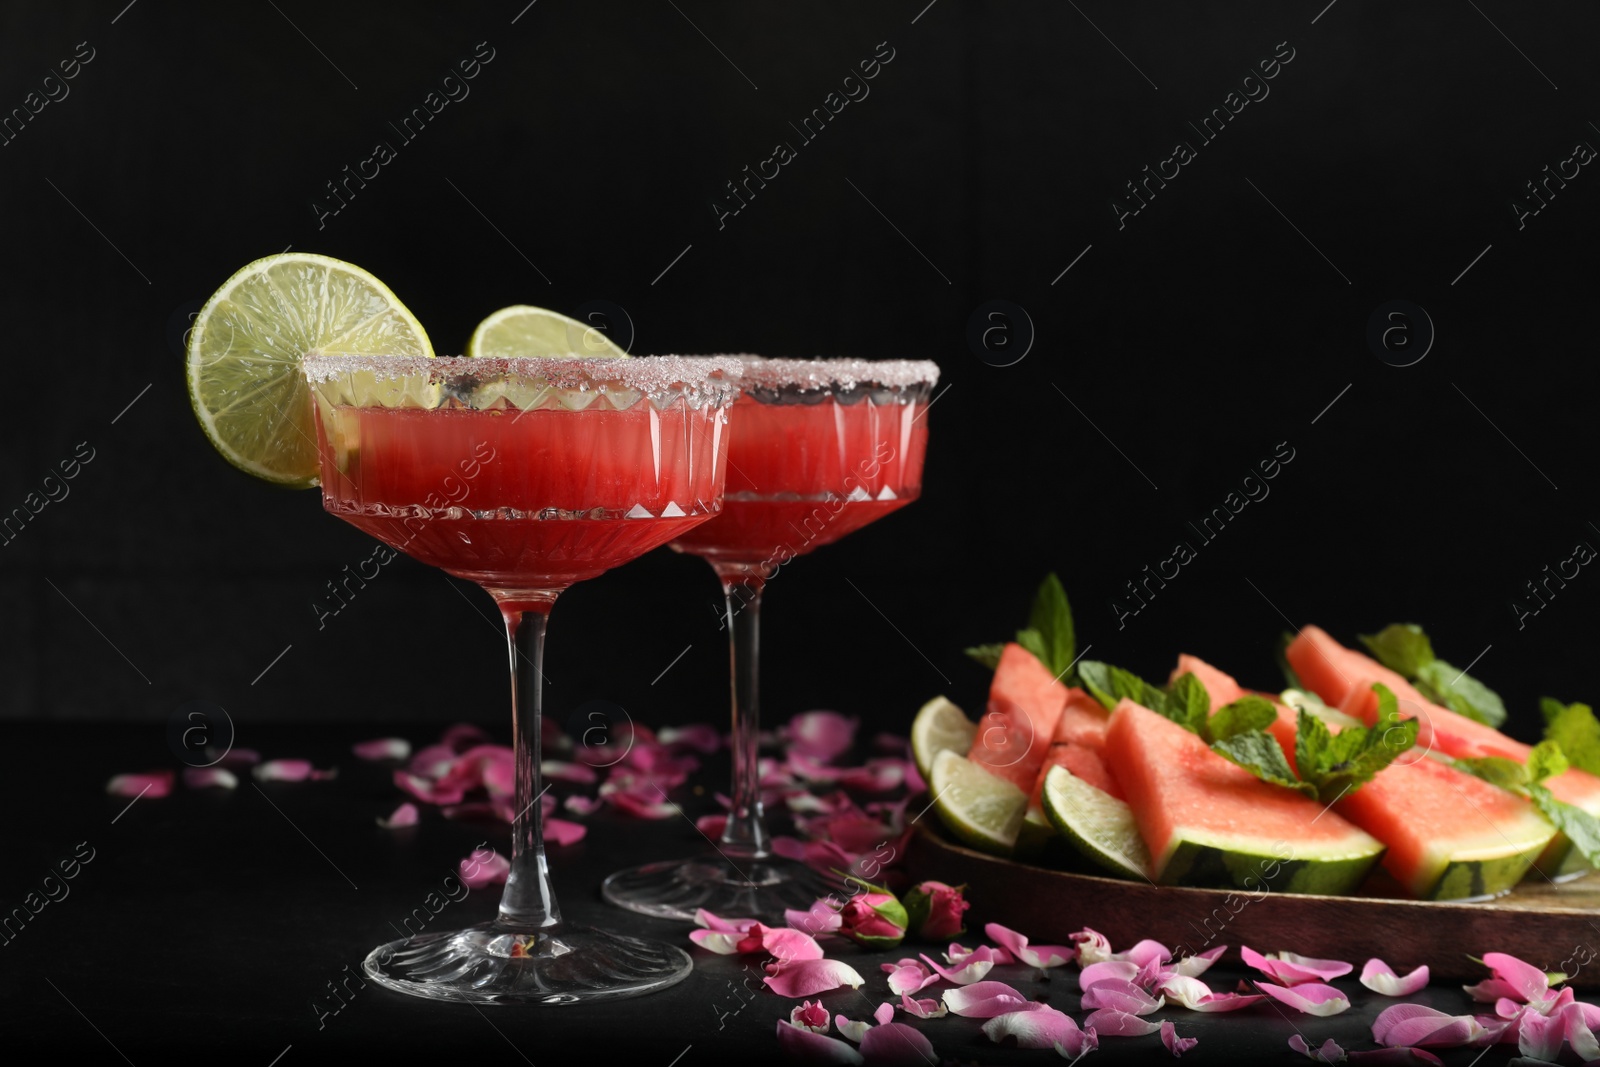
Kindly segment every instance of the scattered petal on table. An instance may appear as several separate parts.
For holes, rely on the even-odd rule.
[[[1502,996],[1507,996],[1526,1003],[1531,1003],[1545,999],[1549,991],[1549,980],[1546,973],[1533,965],[1505,953],[1491,952],[1483,955],[1482,962],[1491,969],[1494,976],[1475,986],[1464,987],[1465,991],[1476,1000],[1492,1002]]]
[[[807,1064],[839,1064],[860,1065],[865,1062],[861,1054],[853,1047],[845,1042],[789,1023],[781,1019],[776,1022],[778,1039],[785,1052],[791,1058]]]
[[[1050,945],[1030,946],[1028,937],[997,923],[990,923],[985,926],[985,935],[1007,950],[1016,959],[1033,967],[1049,968],[1061,965],[1076,959],[1078,954],[1075,949],[1063,946]]]
[[[1265,956],[1246,946],[1241,946],[1241,956],[1248,965],[1264,973],[1275,981],[1287,986],[1310,982],[1323,983],[1350,973],[1353,969],[1353,964],[1343,961],[1319,959],[1301,956],[1291,952],[1279,952]]]
[[[933,973],[920,961],[907,958],[893,964],[885,963],[880,968],[888,973],[888,984],[890,991],[898,995],[904,995],[917,992],[939,981],[939,976]]]
[[[965,1017],[986,1019],[1014,1011],[1034,1010],[1033,1003],[1009,985],[996,981],[982,981],[944,991],[942,999],[947,1009],[954,1014]]]
[[[705,723],[699,723],[680,727],[664,727],[657,732],[657,741],[670,748],[676,747],[692,749],[703,754],[715,753],[721,746],[721,737],[715,727]]]
[[[1544,1061],[1553,1061],[1557,1059],[1560,1051],[1566,1040],[1566,1019],[1563,1015],[1547,1016],[1535,1011],[1527,1011],[1522,1014],[1517,1029],[1517,1046],[1521,1055]]]
[[[1093,1029],[1098,1036],[1128,1037],[1140,1036],[1156,1032],[1160,1026],[1158,1022],[1109,1008],[1102,1008],[1091,1013],[1084,1021],[1084,1029]]]
[[[602,806],[602,802],[597,799],[580,794],[573,794],[564,798],[562,805],[565,809],[580,817],[591,815]]]
[[[378,825],[385,829],[394,829],[418,825],[419,820],[419,812],[415,805],[409,802],[402,802],[389,817],[376,819]]]
[[[1191,977],[1197,977],[1205,972],[1226,950],[1227,946],[1221,945],[1201,953],[1189,955],[1178,959],[1173,965],[1176,973],[1182,976]]]
[[[1332,986],[1317,982],[1303,982],[1294,986],[1286,987],[1264,982],[1256,982],[1256,987],[1271,997],[1304,1013],[1324,1017],[1342,1013],[1350,1007],[1350,1002],[1343,992]]]
[[[1096,1030],[1091,1026],[1087,1026],[1074,1036],[1069,1034],[1069,1040],[1055,1043],[1054,1048],[1058,1055],[1074,1062],[1085,1054],[1098,1048],[1098,1036]]]
[[[826,763],[848,750],[854,742],[858,721],[833,711],[817,710],[795,715],[779,732],[788,744],[791,751]]]
[[[1163,1021],[1160,1025],[1160,1039],[1174,1058],[1180,1057],[1198,1044],[1198,1038],[1187,1038],[1177,1035],[1175,1025],[1170,1021]]]
[[[107,793],[114,796],[137,797],[141,795],[152,798],[170,795],[174,780],[174,773],[170,770],[160,770],[155,772],[122,774],[115,776],[108,781],[106,788]]]
[[[787,908],[784,913],[787,924],[814,936],[836,932],[842,926],[842,918],[831,897],[819,898],[806,912]]]
[[[995,964],[1008,964],[1017,962],[1013,956],[1003,947],[986,946],[970,949],[956,942],[951,942],[943,955],[947,963],[952,966],[962,965],[973,953],[983,951],[989,953],[989,957]]]
[[[960,966],[952,968],[943,967],[924,954],[921,958],[938,976],[958,985],[969,985],[984,978],[995,965],[995,961],[985,949],[980,948],[964,958]]]
[[[862,1038],[860,1044],[861,1055],[870,1063],[887,1067],[924,1067],[938,1060],[927,1037],[911,1026],[896,1022],[885,1022],[871,1028]]]
[[[763,982],[777,994],[792,998],[801,998],[814,995],[847,985],[858,989],[865,981],[853,968],[841,961],[825,959],[803,959],[777,962],[767,965],[769,976]]]
[[[476,850],[472,855],[460,861],[459,866],[461,880],[472,889],[482,888],[492,884],[502,884],[506,882],[510,867],[509,859],[491,850],[486,856],[483,850]]]
[[[1430,974],[1428,965],[1421,965],[1404,976],[1397,976],[1390,966],[1380,959],[1373,958],[1366,961],[1359,979],[1362,985],[1373,991],[1389,997],[1401,997],[1413,994],[1428,985]]]
[[[1072,1018],[1057,1009],[1042,1005],[1033,1010],[1014,1011],[993,1017],[983,1024],[983,1032],[995,1042],[1001,1042],[1010,1037],[1016,1038],[1018,1048],[1047,1048],[1081,1039],[1078,1026]]]
[[[841,1014],[836,1016],[834,1022],[839,1034],[852,1042],[859,1044],[866,1033],[874,1025],[873,1022],[853,1020],[847,1018]]]
[[[948,1008],[940,1001],[932,999],[914,999],[907,994],[902,994],[901,1007],[909,1014],[924,1019],[944,1017],[948,1012]]]
[[[215,767],[188,767],[183,770],[182,777],[185,785],[191,788],[204,788],[215,787],[227,789],[237,788],[238,778],[228,768]]]
[[[1164,1005],[1165,997],[1155,998],[1138,986],[1122,979],[1108,978],[1094,984],[1084,991],[1081,1000],[1081,1007],[1086,1010],[1105,1009],[1141,1016],[1154,1012]]]
[[[587,834],[587,826],[582,824],[554,817],[543,819],[543,832],[545,841],[561,846],[572,845],[582,840]]]
[[[1129,961],[1108,959],[1086,965],[1079,974],[1079,988],[1085,990],[1100,982],[1111,979],[1133,982],[1141,972],[1141,967]]]
[[[274,781],[301,782],[301,781],[331,779],[337,776],[337,769],[321,770],[315,769],[310,761],[301,759],[279,759],[257,764],[251,773],[256,780],[265,782]]]
[[[598,781],[598,775],[594,769],[587,764],[555,760],[543,760],[540,766],[541,775],[547,779],[574,784],[593,784]]]
[[[1319,1049],[1312,1050],[1303,1036],[1297,1032],[1288,1039],[1288,1044],[1292,1049],[1317,1062],[1329,1065],[1336,1065],[1344,1059],[1345,1051],[1332,1037],[1325,1041]]]
[[[1481,1042],[1490,1032],[1475,1018],[1467,1015],[1454,1016],[1420,1004],[1403,1003],[1391,1006],[1379,1014],[1372,1027],[1374,1041],[1389,1046],[1457,1047]]]
[[[456,805],[462,802],[466,789],[460,785],[446,785],[435,779],[397,768],[393,775],[394,784],[403,791],[426,803],[442,805]]]
[[[412,749],[409,741],[402,738],[382,738],[355,743],[352,750],[358,758],[369,761],[392,760],[404,760],[410,758]]]
[[[1200,979],[1174,973],[1156,983],[1155,991],[1190,1010],[1211,1013],[1238,1010],[1265,999],[1263,995],[1213,991]]]
[[[1599,1013],[1592,1004],[1572,1003],[1563,1008],[1560,1014],[1565,1023],[1564,1036],[1574,1051],[1585,1063],[1600,1060],[1600,1042],[1593,1031],[1594,1026],[1600,1025]]]
[[[701,816],[695,822],[696,829],[704,836],[714,841],[719,840],[726,828],[727,814],[714,813]]]

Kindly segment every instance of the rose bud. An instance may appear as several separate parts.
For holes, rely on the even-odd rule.
[[[929,880],[921,882],[905,893],[904,907],[908,920],[908,929],[916,936],[925,940],[937,942],[948,941],[965,933],[962,915],[971,905],[964,897],[965,886],[953,887],[942,882]]]
[[[907,927],[907,911],[899,900],[885,888],[862,883],[863,891],[850,899],[840,910],[841,926],[837,933],[851,939],[868,948],[883,949],[895,947],[903,940]]]

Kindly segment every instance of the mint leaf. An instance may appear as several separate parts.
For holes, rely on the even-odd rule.
[[[1042,652],[1035,652],[1056,677],[1071,685],[1074,681],[1072,670],[1076,654],[1075,630],[1069,602],[1058,576],[1052,572],[1046,576],[1036,593],[1029,619],[1029,630],[1039,633]]]
[[[1362,642],[1382,664],[1410,679],[1415,678],[1423,668],[1434,661],[1435,657],[1428,638],[1419,625],[1395,623],[1386,627],[1376,635],[1358,635]]]
[[[1521,793],[1529,784],[1529,772],[1527,767],[1517,761],[1503,757],[1484,757],[1457,759],[1452,764],[1455,768],[1510,791]]]
[[[1527,789],[1529,797],[1547,819],[1566,836],[1591,865],[1600,865],[1600,820],[1577,807],[1560,801],[1544,785],[1534,784]]]
[[[1415,678],[1418,689],[1425,697],[1458,713],[1496,728],[1503,724],[1507,716],[1507,711],[1499,695],[1485,685],[1443,660],[1434,660],[1421,669]]]
[[[1318,794],[1315,786],[1296,777],[1278,743],[1271,735],[1258,730],[1236,734],[1211,746],[1213,750],[1265,781],[1296,790],[1313,797]]]
[[[1240,734],[1252,731],[1262,732],[1277,720],[1277,711],[1271,702],[1260,696],[1248,694],[1220,709],[1211,716],[1207,724],[1207,732],[1213,741],[1223,741]]]
[[[1167,716],[1209,743],[1214,739],[1207,729],[1210,712],[1210,701],[1208,692],[1192,672],[1187,672],[1174,680],[1169,690]]]
[[[1303,688],[1297,673],[1287,659],[1287,648],[1295,640],[1295,635],[1285,631],[1279,634],[1278,642],[1274,651],[1276,662],[1285,679],[1286,686],[1295,689]]]
[[[1054,668],[1050,666],[1049,653],[1042,635],[1037,629],[1027,628],[1017,631],[1015,638],[1016,642],[1039,659],[1043,665],[1054,673]]]
[[[1330,804],[1369,781],[1401,754],[1414,746],[1418,729],[1417,720],[1407,720],[1382,729],[1351,725],[1334,734],[1324,722],[1302,707],[1297,715],[1296,762],[1301,778],[1315,785],[1319,799]]]
[[[1556,742],[1544,739],[1532,748],[1526,762],[1527,771],[1531,784],[1536,784],[1565,772],[1569,767],[1569,762]]]
[[[965,654],[974,660],[992,670],[997,668],[1004,648],[1003,644],[994,643],[975,646],[965,649]]]
[[[1080,660],[1077,667],[1078,680],[1107,710],[1112,710],[1125,697],[1168,718],[1168,696],[1160,689],[1148,683],[1132,672],[1098,661]]]
[[[1590,706],[1580,703],[1565,705],[1549,697],[1541,700],[1541,709],[1548,719],[1543,737],[1556,743],[1571,765],[1592,773],[1600,774],[1600,724]]]

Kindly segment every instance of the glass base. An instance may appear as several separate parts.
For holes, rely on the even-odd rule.
[[[654,917],[693,922],[698,908],[725,918],[754,918],[768,925],[784,926],[784,909],[807,910],[819,899],[830,895],[843,899],[841,887],[804,864],[775,855],[760,859],[732,861],[719,857],[659,862],[614,873],[602,883],[602,897],[610,903]]]
[[[693,964],[687,953],[666,943],[607,933],[597,929],[565,923],[536,933],[519,932],[493,922],[453,932],[427,933],[382,945],[370,953],[362,965],[367,977],[392,990],[425,998],[481,1004],[559,1005],[636,996],[668,987],[688,976]]]

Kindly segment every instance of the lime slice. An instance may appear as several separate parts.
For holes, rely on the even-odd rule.
[[[1045,814],[1030,805],[1021,824],[1012,854],[1014,859],[1026,862],[1042,863],[1046,858],[1045,853],[1052,843],[1059,840],[1061,836]]]
[[[465,354],[469,357],[552,357],[627,358],[627,352],[617,346],[600,330],[546,309],[522,305],[499,309],[479,324],[468,343]]]
[[[947,829],[959,839],[975,848],[1001,855],[1011,855],[1024,817],[1028,798],[1019,788],[947,748],[934,758],[929,781],[936,809]]]
[[[920,774],[927,780],[931,775],[934,758],[942,751],[951,750],[963,755],[969,751],[978,728],[959,707],[943,696],[938,696],[924,704],[914,719],[910,736],[914,760]]]
[[[1041,801],[1048,819],[1078,850],[1083,856],[1111,872],[1125,877],[1149,880],[1152,860],[1129,807],[1126,803],[1082,781],[1064,767],[1056,766],[1047,773]]]
[[[310,393],[300,369],[301,357],[310,353],[415,356],[434,355],[423,327],[384,284],[362,269],[329,257],[305,253],[286,253],[259,259],[240,270],[218,289],[200,311],[190,334],[186,373],[191,401],[201,426],[217,450],[234,466],[273,483],[306,488],[318,483],[318,459]]]

